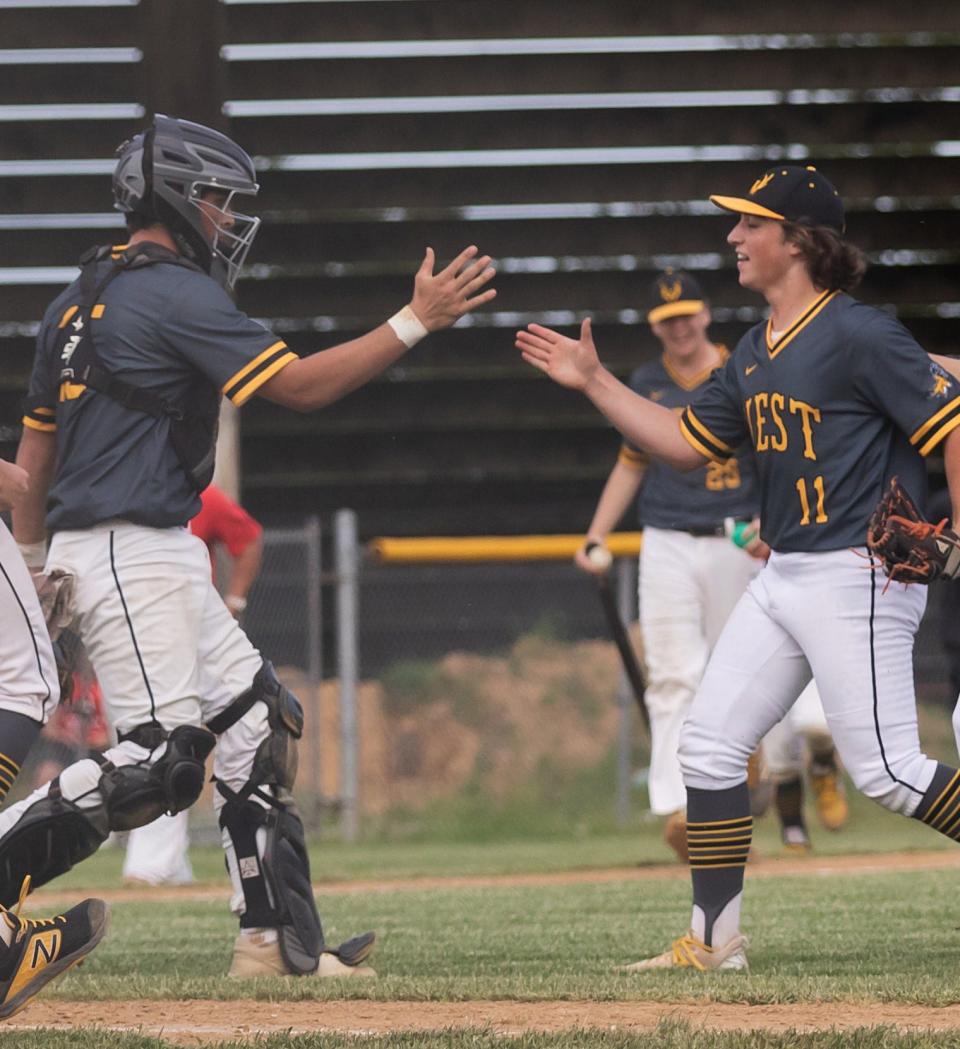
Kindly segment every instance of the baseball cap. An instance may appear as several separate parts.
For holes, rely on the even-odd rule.
[[[647,320],[651,325],[673,317],[698,313],[706,305],[700,286],[692,276],[683,271],[677,271],[669,268],[660,274],[649,288],[647,302]]]
[[[756,215],[761,217],[810,225],[828,226],[842,233],[845,226],[844,205],[835,187],[814,166],[780,165],[769,169],[753,183],[746,197],[711,195],[710,200],[719,207],[735,213]]]

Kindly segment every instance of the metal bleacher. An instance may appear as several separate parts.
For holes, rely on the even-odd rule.
[[[849,200],[849,234],[872,258],[861,298],[894,308],[928,349],[950,353],[960,346],[960,4],[789,2],[557,3],[553,0],[379,0],[56,2],[0,0],[0,437],[14,441],[37,320],[84,247],[120,235],[108,192],[112,151],[154,109],[180,102],[179,116],[218,120],[259,159],[264,225],[239,292],[242,308],[270,324],[300,353],[322,350],[380,322],[405,302],[426,243],[444,259],[474,241],[498,260],[498,298],[483,314],[419,346],[379,380],[325,411],[300,417],[258,400],[242,411],[243,496],[253,513],[277,525],[347,505],[357,511],[364,535],[553,532],[583,528],[616,453],[617,440],[584,399],[557,388],[523,365],[513,347],[513,331],[532,320],[572,326],[591,313],[601,354],[621,374],[656,350],[642,320],[642,292],[659,267],[681,264],[699,275],[715,307],[714,337],[731,345],[759,314],[759,300],[739,288],[724,238],[731,221],[705,201],[711,191],[742,192],[768,163],[785,158],[822,167]]]

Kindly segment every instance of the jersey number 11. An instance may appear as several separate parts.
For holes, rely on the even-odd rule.
[[[816,494],[816,514],[814,521],[818,524],[826,523],[828,519],[824,504],[824,485],[822,475],[817,475],[812,481],[812,486]],[[805,526],[811,523],[811,508],[806,479],[801,477],[795,483],[800,501],[802,513],[800,525]]]

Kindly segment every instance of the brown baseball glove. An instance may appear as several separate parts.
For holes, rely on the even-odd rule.
[[[905,583],[929,583],[940,578],[955,579],[960,573],[960,535],[946,527],[946,518],[935,525],[926,519],[895,476],[870,518],[867,536],[867,545],[874,558],[879,561],[890,580]]]

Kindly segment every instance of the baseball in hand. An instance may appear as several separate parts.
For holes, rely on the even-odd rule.
[[[752,522],[742,521],[736,521],[728,517],[724,522],[726,534],[732,541],[738,547],[744,548],[756,538],[756,531]]]
[[[590,547],[587,551],[587,557],[595,567],[605,570],[609,569],[613,560],[613,556],[608,548],[600,544],[597,544]]]

